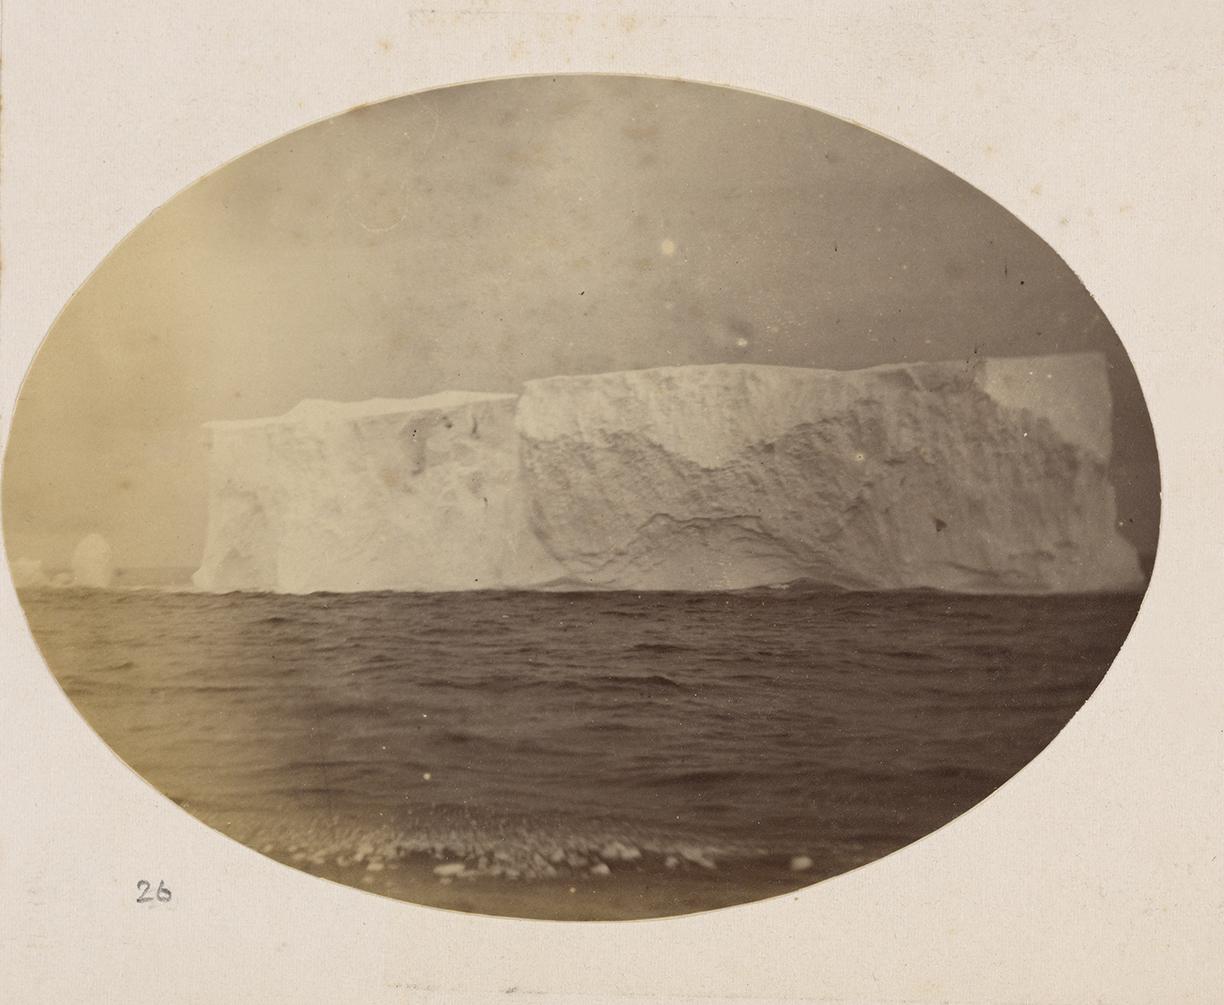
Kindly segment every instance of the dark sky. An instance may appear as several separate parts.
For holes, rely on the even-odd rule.
[[[1114,475],[1123,520],[1142,551],[1153,550],[1159,509],[1155,449],[1137,382],[1116,335],[1071,271],[1039,238],[990,200],[933,163],[864,129],[795,105],[729,89],[654,79],[585,76],[523,78],[454,87],[357,109],[277,140],[218,170],[154,213],[102,264],[57,320],[27,379],[16,412],[4,480],[5,529],[10,555],[64,564],[78,538],[95,529],[112,541],[120,565],[192,565],[201,553],[206,513],[205,459],[199,427],[205,420],[280,414],[304,398],[411,397],[445,389],[512,390],[531,377],[690,363],[736,361],[844,369],[889,362],[1102,349],[1111,361],[1116,414]]]

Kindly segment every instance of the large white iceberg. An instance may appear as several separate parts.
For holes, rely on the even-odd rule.
[[[307,400],[280,418],[210,423],[209,528],[197,585],[206,590],[326,591],[590,588],[640,590],[723,590],[810,580],[849,589],[933,588],[969,592],[1064,592],[1132,589],[1143,583],[1135,550],[1119,532],[1109,477],[1111,403],[1105,360],[1095,353],[1029,358],[891,365],[850,372],[735,364],[676,367],[529,381],[520,395],[463,392],[346,404]]]

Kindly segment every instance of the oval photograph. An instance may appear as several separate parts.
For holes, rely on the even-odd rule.
[[[64,309],[34,360],[17,402],[2,474],[7,561],[34,640],[80,714],[127,765],[198,820],[290,868],[392,898],[478,914],[570,920],[666,917],[772,898],[869,863],[938,829],[988,796],[1046,747],[1100,683],[1135,618],[1155,551],[1159,514],[1158,458],[1140,386],[1118,337],[1069,267],[1014,216],[948,171],[867,129],[785,101],[717,86],[639,77],[558,75],[458,85],[355,109],[272,142],[215,171],[156,211],[113,251]]]

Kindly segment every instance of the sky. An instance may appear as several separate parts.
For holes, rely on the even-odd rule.
[[[112,543],[119,566],[192,566],[201,557],[206,523],[206,456],[201,425],[210,420],[281,414],[302,399],[409,398],[447,389],[513,391],[529,378],[692,363],[737,362],[847,369],[892,362],[1101,350],[1110,361],[1115,413],[1113,476],[1125,531],[1145,554],[1154,550],[1160,504],[1155,446],[1138,382],[1116,334],[1073,273],[1044,242],[993,201],[930,161],[867,130],[804,107],[741,91],[665,79],[562,75],[481,82],[363,106],[276,140],[218,169],[154,212],[114,250],[68,304],[43,343],[18,399],[4,468],[3,513],[8,554],[63,567],[80,537],[98,531]]]

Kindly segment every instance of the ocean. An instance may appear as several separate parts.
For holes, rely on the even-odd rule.
[[[538,593],[209,594],[161,589],[23,591],[20,599],[48,665],[83,716],[125,762],[183,809],[225,834],[287,865],[362,889],[427,905],[485,913],[561,919],[634,918],[678,914],[779,895],[872,861],[946,824],[996,789],[1046,746],[1100,683],[1138,612],[1139,595],[1017,596],[834,592],[799,587],[727,593]]]

